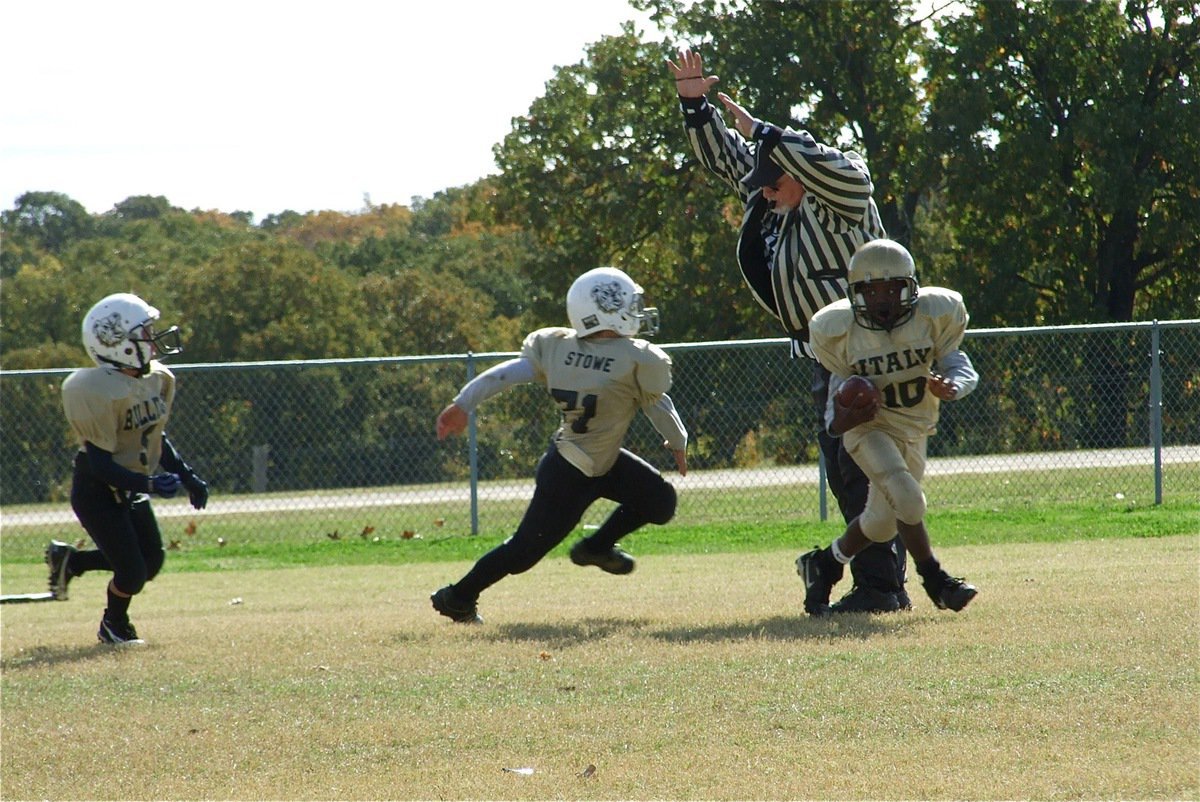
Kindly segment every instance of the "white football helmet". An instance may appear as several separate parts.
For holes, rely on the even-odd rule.
[[[623,336],[635,336],[641,333],[651,337],[658,332],[658,309],[643,307],[643,289],[621,270],[611,267],[600,267],[584,273],[574,281],[567,294],[567,312],[572,326],[581,337],[600,331],[611,330]]]
[[[915,312],[918,300],[919,287],[915,277],[915,263],[908,250],[898,242],[885,239],[876,239],[862,245],[851,258],[848,270],[849,300],[859,323],[867,329],[889,331],[909,320]],[[870,302],[865,292],[868,284],[877,283],[893,283],[885,297],[880,291],[873,293]]]
[[[162,333],[155,333],[153,325],[161,313],[134,294],[116,293],[105,297],[95,304],[85,316],[82,325],[82,342],[89,355],[98,366],[111,366],[136,369],[142,377],[149,373],[151,360],[156,356],[168,356],[180,353],[182,349],[178,326],[173,326]]]

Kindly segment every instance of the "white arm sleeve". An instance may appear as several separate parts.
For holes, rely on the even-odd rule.
[[[455,404],[470,413],[483,401],[514,385],[534,381],[535,371],[533,362],[524,357],[518,357],[492,367],[477,376],[465,385],[454,399]]]
[[[642,408],[658,432],[664,437],[671,449],[681,451],[686,450],[687,439],[688,435],[669,395],[664,394],[653,404]]]
[[[967,354],[959,349],[947,353],[938,358],[937,365],[942,375],[954,383],[958,389],[956,399],[961,399],[975,389],[979,380],[979,376]]]

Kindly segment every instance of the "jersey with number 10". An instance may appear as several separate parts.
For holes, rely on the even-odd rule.
[[[819,361],[836,376],[844,379],[852,375],[864,376],[874,383],[883,396],[880,412],[874,420],[862,426],[878,428],[905,441],[934,434],[940,411],[940,400],[926,388],[931,369],[941,356],[958,349],[964,337],[969,317],[959,292],[939,287],[920,287],[915,313],[911,319],[889,331],[870,330],[858,324],[848,300],[842,299],[820,310],[812,319],[810,344]]]
[[[671,388],[671,358],[658,347],[644,340],[625,337],[580,339],[572,328],[550,327],[531,332],[522,345],[522,356],[534,364],[536,381],[543,382],[562,410],[564,422],[554,437],[559,453],[587,476],[599,476],[608,472],[616,461],[626,433],[638,410],[654,405]]]

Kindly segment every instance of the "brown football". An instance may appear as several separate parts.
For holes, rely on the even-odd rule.
[[[856,375],[849,378],[838,390],[838,401],[844,406],[852,406],[861,407],[868,406],[872,400],[880,399],[880,391],[869,379]]]

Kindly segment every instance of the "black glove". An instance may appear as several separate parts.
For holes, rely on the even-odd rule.
[[[186,475],[182,479],[182,483],[188,493],[190,501],[193,507],[198,510],[204,509],[207,503],[208,497],[208,484],[194,474]]]
[[[170,498],[175,496],[178,491],[181,484],[180,478],[177,474],[168,472],[153,475],[149,477],[150,492],[165,498]]]

